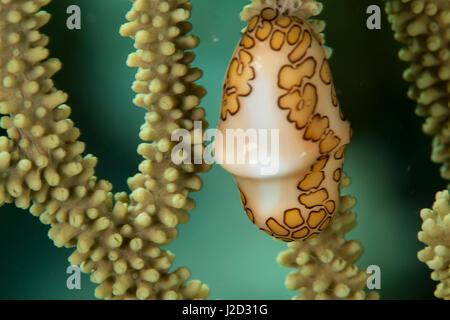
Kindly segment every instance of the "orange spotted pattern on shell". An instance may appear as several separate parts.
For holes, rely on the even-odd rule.
[[[305,240],[316,236],[326,229],[339,205],[339,188],[345,151],[350,140],[350,126],[344,118],[338,102],[329,64],[318,36],[305,20],[295,17],[282,15],[277,9],[266,8],[250,20],[236,49],[226,74],[220,115],[223,128],[230,125],[244,108],[256,108],[248,100],[258,85],[258,79],[264,76],[265,60],[260,58],[266,54],[284,60],[273,80],[277,94],[276,102],[270,110],[281,114],[285,122],[282,126],[290,126],[299,133],[289,139],[301,139],[314,156],[314,160],[306,168],[294,173],[299,177],[293,188],[296,195],[286,208],[281,202],[277,211],[270,215],[258,213],[262,210],[257,204],[263,200],[251,195],[255,192],[249,187],[245,190],[246,179],[242,180],[238,175],[233,175],[239,184],[239,190],[244,209],[250,220],[266,233],[283,241]],[[261,178],[260,183],[266,181]]]

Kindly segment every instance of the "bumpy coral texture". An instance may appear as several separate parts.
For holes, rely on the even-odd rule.
[[[374,291],[366,292],[366,283],[369,275],[364,270],[360,270],[354,263],[359,258],[363,251],[361,244],[357,241],[344,239],[345,234],[356,225],[356,215],[349,210],[355,205],[355,199],[350,195],[341,196],[338,211],[329,226],[319,235],[309,240],[300,242],[292,242],[288,244],[288,250],[281,252],[277,259],[278,263],[284,266],[297,269],[287,276],[285,283],[288,289],[299,291],[300,294],[292,298],[299,299],[379,299],[378,293]],[[254,14],[265,7],[288,8],[296,7],[295,14],[302,18],[308,18],[308,22],[321,37],[324,44],[324,37],[325,21],[309,18],[320,13],[323,6],[317,1],[313,0],[300,1],[292,0],[281,1],[269,0],[251,0],[250,4],[244,8],[241,17],[244,21],[250,20]],[[340,186],[345,188],[349,183],[349,179],[343,173]],[[327,48],[327,58],[331,57],[331,49]]]
[[[431,158],[435,163],[442,163],[440,172],[443,179],[450,180],[450,52],[450,0],[387,0],[386,5],[386,11],[393,30],[395,39],[407,45],[399,51],[399,58],[412,64],[404,73],[403,78],[407,81],[412,82],[407,95],[417,102],[416,114],[427,118],[422,126],[424,133],[433,136],[433,148]],[[422,230],[419,234],[419,240],[428,246],[417,254],[419,259],[427,264],[433,270],[432,279],[440,281],[435,292],[436,297],[450,299],[450,261],[448,257],[450,250],[450,233],[448,195],[448,190],[436,193],[436,201],[433,206],[433,210],[425,209],[420,213],[423,220]]]
[[[434,271],[431,274],[431,278],[436,281],[440,281],[435,290],[435,296],[439,298],[450,300],[450,222],[450,194],[448,190],[437,193],[432,209],[422,209],[420,214],[423,221],[422,228],[418,235],[419,241],[429,245],[417,253],[419,260],[427,264],[428,267]]]
[[[7,130],[8,136],[0,137],[0,204],[14,202],[17,207],[27,209],[43,223],[50,225],[49,236],[58,247],[77,247],[69,259],[73,265],[81,265],[82,272],[91,273],[91,280],[99,285],[96,290],[96,297],[111,299],[202,299],[208,295],[209,287],[196,280],[185,283],[191,275],[185,266],[169,273],[174,256],[171,252],[159,249],[177,236],[176,226],[188,221],[187,211],[194,207],[194,201],[188,197],[190,192],[199,190],[203,184],[195,173],[209,169],[199,165],[174,165],[170,160],[171,143],[169,134],[178,128],[185,128],[192,131],[194,120],[203,120],[204,110],[197,105],[204,94],[204,89],[194,83],[201,75],[200,70],[189,67],[195,54],[184,51],[196,47],[197,39],[185,34],[189,32],[190,3],[186,0],[168,1],[136,0],[127,16],[129,22],[121,28],[122,35],[134,38],[137,51],[129,56],[128,65],[139,67],[133,89],[138,93],[134,102],[148,111],[139,136],[146,142],[139,145],[138,151],[145,159],[139,166],[140,172],[128,180],[131,193],[111,193],[112,186],[107,180],[98,180],[94,173],[97,160],[93,155],[82,156],[86,145],[78,140],[80,131],[69,118],[71,110],[66,104],[67,94],[55,88],[51,78],[61,67],[59,59],[49,58],[48,38],[37,30],[48,22],[50,15],[39,9],[51,0],[0,0],[0,112],[6,115],[1,120],[1,127]]]
[[[268,7],[277,8],[284,13],[286,13],[292,16],[296,16],[307,19],[312,16],[316,16],[320,14],[322,10],[323,6],[319,1],[313,0],[250,0],[251,4],[247,5],[241,15],[242,20],[248,20],[254,16],[259,14],[264,8]]]

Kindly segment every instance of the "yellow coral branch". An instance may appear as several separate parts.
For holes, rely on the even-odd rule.
[[[417,102],[416,111],[417,115],[426,117],[423,127],[424,133],[434,136],[433,145],[432,160],[437,163],[443,163],[441,170],[442,178],[450,180],[450,133],[449,129],[450,101],[450,2],[446,0],[417,0],[413,1],[407,0],[387,0],[386,5],[386,11],[393,30],[395,39],[407,45],[399,51],[399,58],[404,61],[410,62],[411,66],[405,70],[403,77],[407,82],[412,82],[407,95]]]
[[[437,193],[432,209],[422,209],[420,214],[423,221],[422,228],[418,235],[419,240],[428,246],[418,252],[418,259],[427,264],[428,267],[434,271],[431,274],[431,278],[436,281],[440,281],[434,293],[436,297],[450,300],[450,231],[450,194],[448,190]]]
[[[205,90],[193,83],[202,75],[200,71],[189,66],[195,55],[184,50],[196,47],[196,39],[185,34],[190,31],[189,17],[190,5],[187,0],[169,1],[136,1],[127,16],[131,22],[122,27],[122,34],[136,38],[137,52],[129,56],[128,65],[140,67],[133,87],[138,93],[134,103],[149,110],[140,134],[143,140],[153,142],[141,144],[137,151],[146,158],[139,166],[141,173],[129,179],[131,194],[121,193],[111,194],[112,186],[107,180],[99,180],[94,176],[97,159],[91,155],[82,156],[85,146],[79,139],[80,131],[69,118],[71,108],[65,105],[67,94],[55,88],[51,78],[62,66],[58,59],[48,59],[48,38],[37,31],[51,18],[49,14],[39,9],[51,0],[2,0],[0,4],[0,113],[6,114],[1,121],[1,127],[7,130],[8,137],[0,137],[0,204],[15,202],[16,206],[26,209],[32,204],[30,212],[50,227],[49,236],[57,246],[77,247],[69,259],[72,264],[80,264],[83,272],[91,273],[91,281],[100,284],[95,291],[98,298],[181,299],[201,299],[208,295],[209,288],[198,281],[185,282],[191,275],[185,266],[169,273],[174,256],[171,252],[159,249],[177,236],[176,226],[187,221],[188,215],[185,211],[194,208],[194,201],[188,198],[189,193],[201,189],[201,181],[196,172],[205,171],[208,167],[197,165],[174,166],[170,160],[171,143],[169,134],[177,128],[186,128],[192,132],[192,120],[203,120],[204,111],[197,106]]]
[[[424,133],[434,136],[433,140],[432,161],[442,164],[440,172],[443,179],[450,180],[450,61],[450,2],[446,0],[386,0],[386,11],[393,30],[395,39],[407,45],[399,51],[399,59],[412,63],[402,76],[405,80],[414,83],[409,87],[408,96],[418,103],[415,110],[417,115],[427,117],[422,127]],[[450,219],[449,196],[448,190],[436,193],[436,200],[432,209],[423,209],[420,214],[423,221],[422,228],[418,235],[419,240],[428,246],[418,253],[419,260],[426,263],[433,271],[431,275],[433,280],[440,281],[434,295],[439,298],[450,299]]]

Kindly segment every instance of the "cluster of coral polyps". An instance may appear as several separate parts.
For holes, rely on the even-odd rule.
[[[201,179],[195,174],[208,168],[200,165],[174,165],[170,160],[171,145],[170,134],[179,127],[193,131],[193,120],[203,120],[204,110],[197,105],[205,90],[193,83],[202,75],[200,71],[189,66],[195,55],[184,50],[196,47],[197,40],[187,34],[191,27],[187,20],[191,14],[188,0],[168,1],[136,0],[127,16],[129,22],[121,28],[122,35],[134,38],[137,51],[129,56],[128,65],[140,67],[133,88],[138,94],[134,103],[147,109],[146,122],[141,129],[140,138],[152,142],[140,144],[138,151],[145,159],[139,166],[140,173],[129,179],[131,194],[111,193],[112,185],[107,181],[97,179],[93,172],[98,159],[91,155],[81,156],[86,146],[79,139],[80,131],[69,118],[71,110],[66,104],[67,94],[56,89],[50,77],[62,67],[58,59],[47,59],[49,52],[46,48],[48,37],[37,31],[51,19],[49,14],[39,9],[51,0],[0,0],[0,112],[5,115],[1,120],[1,126],[9,135],[0,137],[0,204],[15,202],[17,207],[28,209],[44,223],[50,225],[49,236],[57,246],[77,247],[69,259],[73,265],[80,264],[83,272],[91,273],[91,281],[100,284],[95,291],[98,298],[181,299],[201,299],[208,295],[209,287],[196,280],[185,283],[190,276],[187,268],[181,267],[173,272],[169,272],[174,256],[171,252],[159,249],[177,236],[176,226],[187,221],[189,215],[185,212],[195,206],[188,194],[201,188]]]
[[[416,113],[421,116],[427,117],[423,125],[423,131],[427,134],[434,135],[432,161],[443,164],[441,170],[441,176],[445,179],[450,180],[450,48],[450,0],[389,0],[386,4],[386,9],[394,34],[395,39],[407,45],[399,51],[399,58],[404,61],[410,62],[411,66],[405,70],[403,76],[406,81],[413,82],[408,92],[408,96],[417,102]]]
[[[437,163],[442,163],[441,170],[441,177],[450,181],[450,12],[450,0],[387,0],[386,5],[386,11],[393,30],[395,39],[407,45],[399,51],[399,58],[404,61],[410,62],[411,66],[404,72],[403,76],[406,81],[413,82],[408,92],[408,96],[417,102],[416,115],[427,117],[422,127],[425,134],[434,135],[431,159]],[[424,209],[420,212],[423,220],[422,230],[419,234],[419,240],[429,246],[418,253],[419,259],[427,264],[433,270],[432,279],[440,282],[434,294],[440,298],[450,299],[450,211],[448,190],[436,193],[436,201],[433,206],[433,210]]]
[[[251,3],[245,7],[241,14],[241,18],[246,21],[250,19],[254,16],[259,14],[264,8],[269,7],[280,10],[283,14],[287,14],[291,16],[298,16],[306,19],[312,16],[316,16],[320,14],[323,7],[322,3],[316,0],[250,0]]]
[[[437,193],[432,209],[423,209],[420,214],[423,221],[422,229],[419,233],[419,240],[427,244],[427,247],[418,252],[418,256],[419,260],[427,264],[428,267],[434,271],[431,274],[431,278],[436,281],[440,281],[435,290],[435,296],[439,298],[450,299],[450,210],[450,194],[448,190]]]

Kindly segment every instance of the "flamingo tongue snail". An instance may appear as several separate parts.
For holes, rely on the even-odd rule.
[[[307,21],[298,17],[281,14],[279,10],[267,7],[250,20],[234,52],[225,77],[218,132],[223,133],[231,129],[242,132],[251,129],[258,130],[277,131],[277,147],[278,170],[269,174],[261,174],[264,164],[260,161],[252,164],[225,160],[232,153],[248,154],[251,149],[260,149],[263,138],[256,143],[248,143],[237,149],[228,135],[223,135],[223,142],[213,144],[216,161],[232,174],[238,187],[244,209],[251,221],[264,232],[283,241],[304,240],[314,237],[326,228],[338,206],[340,182],[345,150],[351,138],[350,124],[345,120],[339,106],[324,49],[319,38]]]

